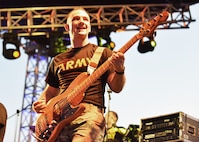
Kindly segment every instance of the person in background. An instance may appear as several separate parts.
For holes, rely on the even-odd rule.
[[[91,31],[91,26],[89,14],[82,7],[77,7],[68,14],[67,21],[65,28],[68,33],[70,37],[71,47],[63,53],[61,53],[54,57],[51,63],[47,74],[46,81],[47,85],[38,100],[33,103],[33,109],[38,113],[45,114],[45,112],[48,108],[48,102],[52,102],[53,99],[65,92],[73,80],[79,78],[79,75],[86,72],[91,59],[94,53],[98,46],[89,42],[89,38],[88,36]],[[124,62],[125,61],[124,54],[120,52],[114,52],[108,48],[104,48],[99,63],[97,67],[101,66],[105,61],[109,60],[110,64],[107,70],[100,76],[88,87],[84,93],[84,96],[80,103],[85,106],[85,110],[76,118],[69,123],[64,126],[59,134],[56,138],[56,142],[102,142],[104,138],[105,130],[105,123],[104,112],[105,106],[104,101],[105,85],[108,84],[110,88],[113,92],[119,93],[124,87],[126,78],[124,73],[125,69]],[[77,88],[82,81],[82,80],[72,87]],[[62,112],[68,111],[65,107]],[[61,106],[57,105],[54,107],[58,108]],[[75,97],[72,102],[77,98]]]
[[[118,114],[114,111],[108,111],[105,116],[106,124],[106,130],[107,128],[106,134],[104,140],[106,142],[123,142],[124,137],[126,132],[126,129],[123,127],[121,127],[117,126],[118,116]]]
[[[0,105],[0,142],[3,142],[4,137],[6,128],[7,116],[7,111],[5,107],[1,102]]]

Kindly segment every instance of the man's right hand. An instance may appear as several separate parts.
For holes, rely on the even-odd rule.
[[[46,108],[47,104],[46,106],[46,100],[40,99],[42,100],[38,100],[33,103],[32,108],[35,112],[39,113],[43,113],[45,108]]]

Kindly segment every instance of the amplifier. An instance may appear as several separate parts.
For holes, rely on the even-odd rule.
[[[199,142],[199,120],[189,115],[182,112],[177,112],[171,114],[163,115],[150,118],[141,119],[141,126],[140,124],[141,133],[140,142]]]

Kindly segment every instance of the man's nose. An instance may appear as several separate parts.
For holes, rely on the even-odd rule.
[[[80,22],[84,22],[84,19],[82,18],[79,19]]]
[[[85,23],[85,20],[84,22],[83,18],[80,18],[79,20],[79,24],[82,25],[86,24]]]

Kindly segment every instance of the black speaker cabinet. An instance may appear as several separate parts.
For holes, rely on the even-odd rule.
[[[140,124],[141,133],[140,142],[199,142],[199,120],[189,115],[182,112],[177,112],[171,114],[163,115],[150,118],[141,119],[141,126]]]

